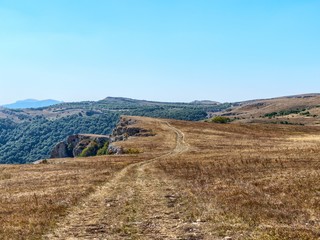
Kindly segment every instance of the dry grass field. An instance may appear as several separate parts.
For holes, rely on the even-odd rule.
[[[203,123],[179,122],[169,122],[184,132],[186,140],[191,146],[189,151],[166,161],[162,161],[157,164],[165,173],[173,179],[178,179],[177,183],[186,193],[194,197],[194,201],[191,207],[187,209],[192,221],[198,221],[203,230],[204,239],[220,239],[227,235],[235,239],[320,239],[320,129],[315,127],[301,127],[270,125],[243,125],[233,124],[223,125]]]
[[[129,165],[140,161],[144,161],[162,154],[169,149],[173,147],[174,142],[165,140],[171,134],[159,134],[153,138],[158,142],[167,142],[167,144],[156,144],[146,139],[135,139],[136,146],[142,152],[146,152],[138,155],[107,156],[86,158],[70,159],[60,159],[48,160],[48,164],[8,165],[0,165],[0,239],[40,239],[43,234],[50,229],[54,228],[56,224],[60,219],[69,214],[69,210],[74,206],[80,204],[81,200],[85,199],[97,190],[100,186],[109,181],[116,175],[114,174]],[[156,125],[151,125],[154,131],[164,132],[162,129],[158,130]],[[128,140],[127,147],[129,148],[131,143]]]
[[[0,239],[186,239],[223,239],[227,237],[234,239],[320,239],[320,129],[316,127],[257,124],[220,124],[166,120],[137,117],[131,117],[137,120],[137,126],[152,130],[156,135],[147,137],[132,137],[128,141],[116,143],[128,149],[138,149],[139,154],[87,158],[50,160],[47,164],[29,165],[0,165]]]
[[[67,160],[49,164],[10,166],[4,165],[0,165],[0,239],[39,239],[42,234],[47,230],[53,227],[58,217],[66,214],[66,210],[71,206],[77,204],[80,199],[93,192],[95,188],[112,177],[113,173],[121,169],[133,161],[127,158],[121,158],[121,162],[115,159],[109,160],[102,158],[87,159]]]

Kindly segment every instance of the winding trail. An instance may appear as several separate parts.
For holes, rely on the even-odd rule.
[[[184,133],[167,122],[161,122],[167,130],[176,133],[176,141],[175,148],[163,155],[146,161],[133,164],[128,166],[116,174],[114,178],[100,187],[77,206],[73,207],[68,215],[58,223],[58,227],[50,233],[43,237],[43,239],[202,239],[201,231],[200,227],[191,226],[191,229],[181,215],[185,206],[183,199],[178,190],[170,180],[158,169],[153,165],[159,161],[179,155],[189,150],[189,146],[185,141]]]

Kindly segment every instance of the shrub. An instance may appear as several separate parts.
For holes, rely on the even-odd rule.
[[[108,150],[109,144],[109,142],[106,142],[103,147],[98,150],[97,153],[98,156],[105,155],[109,154]]]
[[[96,156],[97,154],[98,149],[98,145],[96,141],[92,141],[88,146],[88,147],[85,148],[79,156],[82,157]]]
[[[299,114],[301,115],[310,116],[310,112],[308,111],[307,112],[303,112]]]
[[[216,123],[227,123],[231,121],[231,119],[227,117],[219,116],[217,116],[213,118],[209,121],[211,122]]]

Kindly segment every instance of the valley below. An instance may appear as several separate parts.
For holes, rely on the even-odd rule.
[[[135,121],[133,127],[147,129],[154,134],[146,136],[133,136],[124,141],[114,142],[115,146],[133,150],[124,154],[79,158],[50,159],[39,164],[13,165],[0,165],[0,239],[189,239],[320,239],[320,129],[316,126],[308,126],[277,124],[245,124],[241,123],[223,124],[128,116],[121,117]]]

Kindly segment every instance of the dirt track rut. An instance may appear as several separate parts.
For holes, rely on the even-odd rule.
[[[78,205],[71,209],[70,213],[62,220],[58,223],[58,227],[52,232],[43,237],[45,239],[202,239],[201,230],[199,226],[185,222],[181,215],[185,206],[182,196],[174,185],[154,164],[158,161],[181,154],[189,150],[189,145],[185,142],[185,138],[183,132],[166,122],[162,122],[168,130],[176,133],[176,146],[168,153],[159,157],[142,162],[130,165],[117,173],[113,179],[98,189]]]

